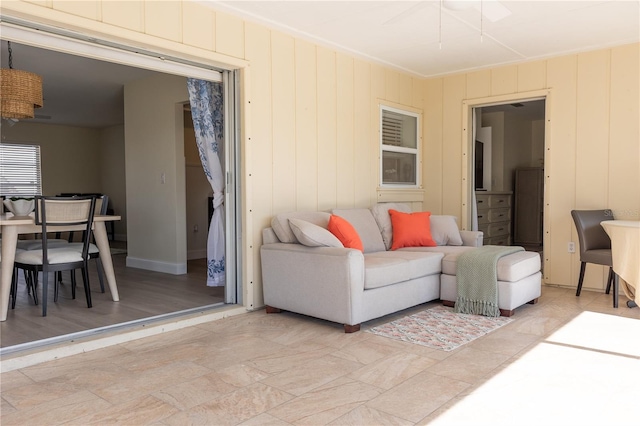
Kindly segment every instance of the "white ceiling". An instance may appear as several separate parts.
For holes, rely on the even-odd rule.
[[[207,2],[227,12],[274,27],[292,34],[425,77],[447,74],[607,47],[640,41],[640,10],[638,1],[502,1],[492,0],[370,1],[232,1]]]
[[[640,41],[640,1],[461,1],[443,0],[441,9],[439,0],[426,1],[199,1],[215,8],[323,45],[421,76],[427,77],[526,61]],[[123,122],[123,84],[149,75],[150,71],[118,65],[12,43],[14,68],[27,70],[43,75],[44,107],[36,111],[38,117],[32,121],[99,128]],[[7,43],[2,41],[2,67],[7,67]],[[481,26],[480,9],[485,13]],[[500,14],[507,15],[492,23]]]

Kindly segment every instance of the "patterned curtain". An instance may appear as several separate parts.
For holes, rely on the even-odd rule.
[[[187,84],[197,145],[204,172],[213,190],[213,206],[214,210],[209,229],[207,251],[208,263],[207,286],[225,286],[225,249],[224,184],[224,179],[219,156],[224,144],[224,134],[223,99],[222,84],[197,79],[187,78]]]

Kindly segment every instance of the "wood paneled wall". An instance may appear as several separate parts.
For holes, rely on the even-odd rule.
[[[511,95],[548,89],[545,152],[546,215],[545,220],[545,280],[547,284],[575,287],[579,268],[579,255],[567,253],[567,243],[578,239],[570,214],[571,209],[592,209],[611,208],[618,219],[640,220],[640,136],[639,43],[607,49],[427,80],[424,106],[426,118],[424,160],[425,206],[435,211],[461,217],[463,207],[461,198],[463,142],[462,101]],[[585,288],[604,290],[607,269],[590,264],[585,279]]]

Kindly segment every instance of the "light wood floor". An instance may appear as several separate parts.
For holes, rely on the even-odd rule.
[[[612,309],[610,296],[587,291],[577,298],[574,290],[544,287],[539,303],[518,308],[511,323],[468,344],[448,352],[377,336],[367,332],[370,327],[438,304],[434,302],[363,324],[362,332],[343,334],[342,325],[289,313],[267,314],[263,310],[222,319],[8,372],[1,373],[1,425],[201,425],[525,425],[638,425],[637,405],[640,374],[640,309],[627,309],[623,295],[619,309]]]
[[[120,298],[120,302],[114,302],[105,280],[105,293],[101,293],[95,263],[90,264],[90,277],[92,301],[93,308],[88,310],[80,272],[77,273],[77,291],[75,301],[71,296],[70,273],[63,273],[63,283],[58,302],[53,302],[53,285],[50,279],[46,318],[42,317],[41,305],[35,306],[32,298],[27,295],[24,279],[20,278],[17,301],[15,309],[10,309],[6,321],[0,324],[0,343],[2,348],[19,344],[149,317],[224,302],[224,289],[220,287],[206,287],[206,259],[188,261],[188,273],[184,275],[173,275],[125,267],[126,254],[114,254],[113,260]],[[39,291],[43,288],[40,282]]]

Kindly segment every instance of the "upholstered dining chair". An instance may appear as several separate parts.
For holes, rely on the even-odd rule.
[[[49,273],[68,270],[81,269],[88,309],[92,306],[89,282],[88,268],[90,231],[93,221],[95,205],[95,196],[66,198],[37,196],[36,200],[35,215],[35,224],[42,226],[42,249],[24,251],[15,254],[15,267],[29,272],[33,286],[33,292],[37,291],[38,273],[42,271],[43,281],[41,302],[43,316],[47,315],[47,304]],[[77,225],[83,233],[84,238],[82,252],[76,248],[63,247],[53,248],[49,247],[47,234],[55,231],[56,226]],[[54,301],[57,301],[58,293],[58,281],[54,279]],[[72,294],[75,299],[75,274],[72,274]]]
[[[572,210],[571,213],[577,231],[579,242],[579,251],[581,264],[576,296],[580,296],[584,278],[586,264],[590,263],[609,267],[609,272],[606,289],[606,294],[610,293],[612,282],[614,285],[614,292],[613,297],[614,303],[614,307],[617,307],[618,301],[617,295],[618,291],[615,284],[612,259],[610,238],[600,224],[602,221],[614,219],[611,210]]]

